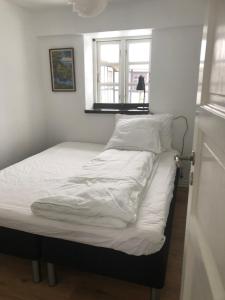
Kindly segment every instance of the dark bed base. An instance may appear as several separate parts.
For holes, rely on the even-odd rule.
[[[106,248],[92,246],[64,240],[39,236],[11,229],[0,227],[0,252],[6,254],[15,255],[33,260],[33,275],[38,277],[38,262],[39,258],[48,263],[48,271],[51,286],[55,283],[54,264],[67,264],[81,270],[108,276],[144,285],[153,288],[154,290],[163,288],[165,281],[166,270],[169,248],[171,237],[172,224],[176,195],[177,186],[179,175],[179,171],[177,171],[173,198],[171,203],[170,210],[165,230],[166,242],[160,251],[154,254],[146,256],[135,256],[126,254],[121,252]]]
[[[39,262],[41,258],[41,237],[36,235],[20,231],[2,227],[0,227],[0,253],[10,255],[16,256],[28,259],[32,261],[32,267],[33,281],[37,283],[41,281],[40,272],[40,264]]]

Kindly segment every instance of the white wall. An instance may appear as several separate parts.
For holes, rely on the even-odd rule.
[[[42,63],[42,82],[44,89],[47,106],[48,132],[49,142],[50,146],[63,141],[87,141],[99,143],[105,143],[108,139],[112,132],[114,122],[113,116],[106,115],[86,114],[84,112],[85,107],[84,74],[84,65],[83,36],[70,35],[68,36],[61,36],[45,37],[39,38],[40,48],[40,60]],[[70,93],[52,92],[51,85],[48,50],[57,47],[75,47],[75,60],[77,93]]]
[[[4,0],[0,0],[0,35],[1,39],[0,54],[0,168],[4,167],[42,149],[46,142],[44,132],[45,123],[43,102],[38,74],[36,46],[36,41],[31,31],[31,21],[30,14],[24,10]]]
[[[117,2],[117,4],[111,4],[107,10],[97,18],[83,19],[72,13],[70,9],[60,9],[38,12],[34,13],[34,19],[35,31],[39,38],[40,51],[42,64],[42,75],[45,98],[48,108],[48,127],[49,145],[64,141],[77,140],[101,143],[106,143],[112,133],[114,124],[114,115],[87,114],[83,113],[85,108],[83,38],[79,33],[125,29],[149,28],[154,26],[152,61],[151,108],[155,112],[169,111],[176,115],[185,114],[189,120],[190,130],[186,142],[185,152],[189,153],[191,149],[193,133],[194,105],[197,86],[198,63],[205,4],[205,0],[172,0],[168,1],[160,0],[143,1],[132,2],[128,5],[124,2]],[[75,47],[75,52],[77,83],[77,93],[55,93],[51,91],[51,87],[48,54],[48,49],[54,47]],[[178,123],[176,131],[175,142],[176,147],[181,144],[183,130],[182,123]],[[185,168],[185,177],[183,183],[187,182],[189,168]]]
[[[192,145],[196,97],[198,81],[198,68],[200,57],[200,45],[202,34],[202,26],[190,26],[188,27],[177,28],[157,29],[153,31],[152,62],[151,98],[152,100],[150,106],[153,112],[158,113],[169,112],[175,115],[173,116],[183,115],[188,118],[189,130],[185,142],[185,150],[184,154],[190,155],[192,149]],[[185,128],[185,120],[174,121],[174,145],[175,149],[181,149],[182,143],[182,138]],[[187,184],[189,168],[187,163],[184,169],[184,177],[183,184]]]

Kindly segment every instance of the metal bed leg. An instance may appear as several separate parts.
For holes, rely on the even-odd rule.
[[[49,286],[55,286],[57,283],[56,275],[55,266],[53,263],[47,263],[47,267],[48,279]]]
[[[32,263],[32,270],[33,282],[35,283],[39,283],[41,280],[40,263],[38,260],[33,260]]]
[[[160,290],[159,289],[151,288],[151,300],[160,300]]]

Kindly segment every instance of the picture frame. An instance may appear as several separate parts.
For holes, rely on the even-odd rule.
[[[52,48],[54,49],[49,49],[49,57],[50,63],[51,79],[52,91],[55,92],[72,92],[76,91],[75,65],[74,60],[74,48]]]

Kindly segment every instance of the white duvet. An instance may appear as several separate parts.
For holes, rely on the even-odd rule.
[[[95,158],[88,162],[79,173],[72,177],[62,180],[56,180],[47,191],[48,196],[42,199],[38,199],[32,204],[31,208],[34,214],[51,219],[82,224],[116,228],[124,228],[130,223],[135,223],[137,219],[137,215],[140,204],[142,202],[146,186],[152,172],[154,163],[157,157],[153,152],[139,151],[124,151],[112,149],[103,152]]]
[[[31,211],[30,206],[37,199],[48,197],[47,189],[51,189],[51,184],[79,173],[84,165],[103,151],[104,145],[88,143],[80,143],[74,142],[60,144],[18,163],[0,171],[0,226],[11,228],[43,236],[51,237],[102,247],[109,248],[132,255],[148,255],[159,251],[165,242],[164,230],[173,193],[174,181],[176,171],[176,167],[174,159],[175,151],[165,152],[161,153],[154,165],[154,169],[148,182],[144,198],[140,206],[136,223],[130,223],[127,227],[120,229],[86,225],[56,220],[52,220],[34,215]]]

